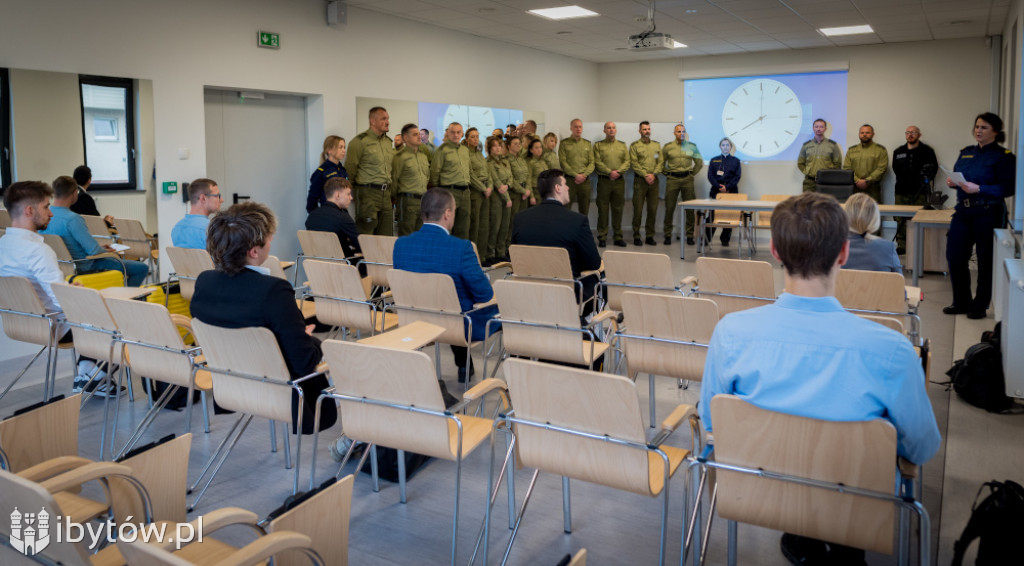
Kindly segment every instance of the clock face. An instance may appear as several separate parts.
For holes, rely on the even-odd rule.
[[[449,105],[444,115],[443,122],[445,127],[452,122],[458,122],[463,125],[463,129],[467,130],[471,127],[475,127],[479,130],[481,143],[490,135],[495,126],[494,122],[495,118],[491,108],[475,106],[461,105]]]
[[[797,139],[802,122],[802,109],[798,96],[786,85],[773,79],[753,79],[741,85],[733,91],[726,101],[722,114],[723,131],[732,141],[737,151],[753,157],[770,157],[783,151]]]

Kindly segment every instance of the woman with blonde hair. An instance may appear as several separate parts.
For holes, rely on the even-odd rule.
[[[338,177],[348,179],[348,173],[342,164],[346,151],[346,144],[345,139],[339,136],[329,135],[324,140],[320,166],[314,171],[310,178],[310,186],[307,198],[306,209],[308,213],[327,202],[324,190],[324,185],[328,179]]]
[[[846,269],[852,269],[902,273],[902,268],[894,242],[873,235],[880,228],[880,215],[877,203],[867,193],[854,193],[843,206],[849,219],[849,234],[850,250],[848,260],[842,267]]]

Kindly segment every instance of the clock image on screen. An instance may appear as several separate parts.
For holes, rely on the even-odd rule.
[[[738,152],[761,158],[773,156],[783,151],[796,140],[802,123],[803,113],[800,101],[792,89],[783,83],[772,79],[760,78],[743,83],[732,92],[726,101],[722,113],[722,126],[725,133],[732,141]]]
[[[475,127],[479,130],[481,141],[488,136],[495,127],[495,117],[491,108],[486,107],[449,104],[444,114],[443,123],[446,127],[450,122],[460,122],[466,130],[470,127]]]

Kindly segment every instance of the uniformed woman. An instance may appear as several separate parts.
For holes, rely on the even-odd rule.
[[[480,250],[481,256],[487,258],[486,263],[492,264],[507,256],[507,246],[512,200],[511,187],[514,181],[510,166],[505,157],[505,144],[501,137],[493,136],[487,139],[487,160],[488,170],[491,177],[491,186],[495,189],[484,206],[489,206],[490,216],[486,251]]]
[[[520,155],[521,139],[517,137],[512,137],[505,142],[506,148],[506,159],[513,175],[513,184],[509,187],[512,194],[512,205],[510,216],[514,217],[516,213],[528,207],[530,195],[529,186],[530,169],[524,157]],[[509,238],[511,233],[509,230]]]
[[[738,193],[738,185],[741,175],[741,164],[739,159],[732,155],[733,145],[730,139],[726,137],[721,140],[719,146],[722,154],[710,160],[707,176],[711,186],[710,193],[710,198],[714,200],[719,193]],[[733,229],[725,228],[720,236],[720,240],[723,246],[728,246]],[[711,240],[716,228],[707,228],[706,233],[706,239]],[[711,211],[708,222],[712,222],[714,218],[714,211]]]
[[[560,169],[560,164],[558,154],[556,150],[558,142],[558,136],[552,132],[548,132],[543,139],[543,156],[545,161],[548,165],[546,169]]]
[[[545,158],[543,142],[539,139],[532,140],[528,147],[526,161],[529,168],[529,179],[528,184],[530,196],[529,206],[536,205],[540,199],[537,187],[537,182],[539,174],[544,171],[551,168]]]
[[[324,140],[320,166],[314,171],[310,178],[310,188],[307,196],[306,211],[310,212],[326,202],[326,198],[323,188],[326,180],[337,176],[348,179],[347,171],[341,163],[346,153],[346,143],[344,138],[334,135],[330,135]]]
[[[461,144],[468,148],[470,155],[470,192],[471,202],[469,239],[476,244],[478,253],[485,260],[484,252],[489,232],[489,210],[487,206],[488,200],[492,192],[491,180],[486,160],[483,155],[478,128],[472,128],[467,129]]]
[[[987,112],[976,116],[973,132],[977,144],[962,149],[954,167],[954,172],[962,173],[965,181],[958,183],[947,177],[947,186],[957,189],[957,202],[948,233],[946,254],[953,291],[953,304],[943,309],[946,314],[966,313],[968,318],[979,319],[984,318],[991,299],[993,244],[993,230],[1004,226],[1005,198],[1013,196],[1015,175],[1015,155],[1000,145],[1005,139],[1002,119],[993,113]],[[976,251],[978,272],[976,293],[971,297],[969,263],[973,247]]]

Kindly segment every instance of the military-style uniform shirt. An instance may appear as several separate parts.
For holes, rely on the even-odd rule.
[[[428,141],[421,143],[420,150],[426,152],[428,159],[429,160],[433,158],[433,154],[435,153],[437,148],[433,143],[428,140]]]
[[[910,196],[916,195],[922,187],[924,179],[922,169],[927,165],[931,165],[931,179],[938,173],[938,164],[934,150],[926,144],[919,142],[916,148],[910,149],[905,143],[893,151],[892,168],[896,178],[895,193]]]
[[[554,169],[559,169],[561,166],[558,154],[554,151],[545,149],[542,153],[542,159],[546,165],[545,169],[541,170]]]
[[[507,185],[510,191],[514,183],[511,170],[506,160],[502,158],[491,156],[485,160],[487,165],[490,178],[490,186],[492,186],[495,194],[498,194],[505,201],[511,200],[509,193],[503,194],[498,193],[498,188],[502,185]]]
[[[429,186],[468,186],[470,182],[470,153],[468,148],[459,144],[446,141],[435,151],[434,157],[431,161],[430,168]]]
[[[599,175],[608,176],[612,170],[617,170],[623,174],[630,169],[630,159],[629,152],[624,142],[615,139],[611,140],[605,139],[595,143],[593,149],[595,170]]]
[[[965,197],[975,201],[985,199],[996,202],[1014,195],[1014,183],[1016,175],[1016,160],[1012,152],[996,143],[991,143],[984,146],[975,144],[961,149],[953,170],[962,173],[967,181],[978,184],[980,189],[977,194],[967,194],[957,186],[957,202],[961,203]]]
[[[521,157],[526,158],[528,154],[528,149],[530,144],[534,140],[540,140],[539,136],[532,134],[526,134],[520,138],[522,141],[521,148],[518,155]]]
[[[838,144],[829,138],[824,138],[820,144],[812,138],[803,145],[800,150],[797,164],[798,168],[805,176],[814,178],[819,169],[837,169],[841,168],[843,161],[842,151]]]
[[[688,141],[679,142],[674,140],[662,146],[656,173],[679,173],[690,172],[695,177],[703,167],[703,159],[696,145]]]
[[[590,175],[594,170],[594,163],[592,145],[590,141],[583,138],[577,140],[571,137],[561,140],[558,150],[558,155],[561,167],[567,177],[578,175]]]
[[[884,146],[872,141],[866,144],[859,143],[850,147],[847,151],[843,164],[843,169],[852,169],[856,180],[863,179],[870,183],[879,183],[884,175],[888,167],[888,152]]]
[[[470,156],[470,180],[469,184],[476,192],[483,193],[488,187],[492,187],[491,175],[488,167],[487,160],[479,149],[475,150],[469,149],[467,145]]]
[[[418,150],[414,152],[406,146],[395,155],[392,168],[392,183],[396,188],[398,194],[406,193],[420,195],[426,192],[430,171],[429,161],[424,153]]]
[[[658,159],[661,147],[656,141],[652,140],[645,143],[642,139],[638,139],[631,144],[629,150],[631,167],[635,174],[640,177],[644,177],[648,174],[655,174],[657,171]]]
[[[395,151],[392,140],[385,134],[377,136],[370,128],[351,140],[348,146],[345,167],[354,183],[359,185],[380,184],[386,184],[391,182],[391,167],[394,157]]]
[[[529,179],[528,186],[532,196],[539,201],[539,195],[537,185],[538,176],[544,171],[550,169],[549,164],[545,162],[543,155],[539,158],[530,157],[526,161],[529,168]]]
[[[510,155],[505,158],[511,170],[513,179],[513,183],[510,187],[514,193],[521,195],[527,192],[529,188],[530,169],[524,158],[519,155]]]

